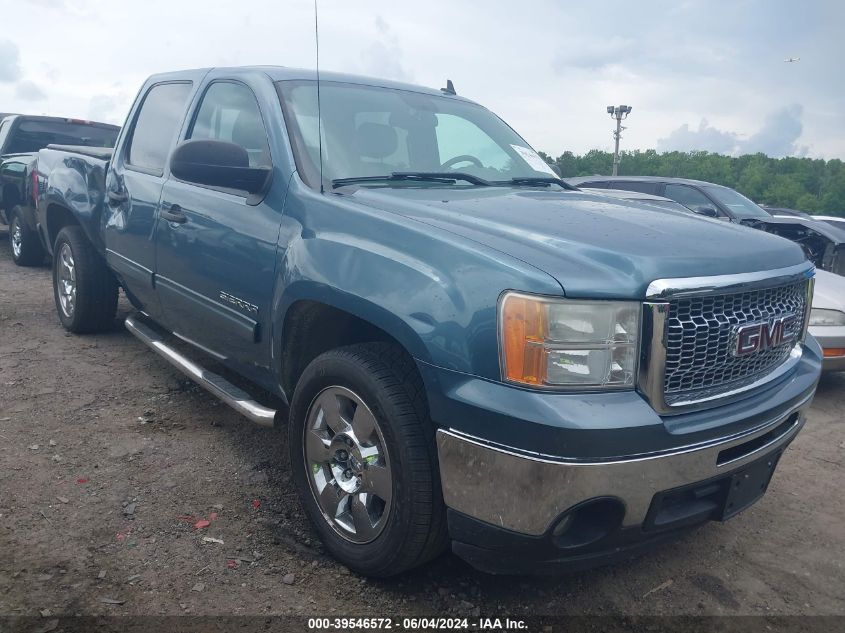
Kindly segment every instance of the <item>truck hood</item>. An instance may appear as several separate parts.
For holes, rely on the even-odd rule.
[[[388,210],[481,243],[547,272],[559,282],[567,296],[577,297],[642,299],[649,283],[656,279],[753,272],[798,264],[805,260],[802,248],[788,241],[761,231],[687,213],[641,206],[635,203],[577,191],[559,191],[494,187],[461,189],[425,188],[374,188],[360,187],[349,195],[356,200],[371,207]]]

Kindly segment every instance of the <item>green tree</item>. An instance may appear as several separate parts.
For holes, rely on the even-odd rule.
[[[655,149],[623,151],[620,156],[620,175],[650,175],[692,178],[731,187],[760,203],[791,208],[813,213],[824,213],[845,216],[845,163],[839,159],[825,160],[796,157],[772,158],[760,153],[733,157],[701,151],[658,153]],[[568,151],[555,158],[542,154],[549,163],[557,165],[564,178],[577,176],[604,175],[611,173],[613,158],[611,153],[600,150],[591,150],[581,156]]]

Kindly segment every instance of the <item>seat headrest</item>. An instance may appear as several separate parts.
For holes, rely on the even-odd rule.
[[[396,151],[398,144],[398,137],[395,129],[388,125],[370,122],[364,122],[356,130],[356,142],[360,155],[368,158],[381,159],[391,155]]]
[[[232,132],[232,142],[248,149],[257,150],[263,148],[267,143],[266,137],[261,120],[257,113],[249,110],[242,110],[237,116],[233,125]]]

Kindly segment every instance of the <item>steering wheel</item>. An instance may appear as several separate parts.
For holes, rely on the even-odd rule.
[[[451,169],[455,165],[464,162],[469,162],[478,167],[483,169],[484,165],[476,157],[469,155],[460,155],[452,158],[448,160],[441,165],[441,169],[446,170]]]

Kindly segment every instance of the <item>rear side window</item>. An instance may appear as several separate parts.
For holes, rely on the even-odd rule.
[[[656,194],[657,188],[657,183],[637,181],[614,181],[609,183],[609,188],[651,194]]]
[[[204,95],[189,137],[193,139],[216,140],[233,143],[241,146],[247,151],[251,167],[272,167],[266,133],[256,99],[251,90],[242,84],[230,82],[216,82],[211,85]]]
[[[95,124],[72,120],[24,119],[19,119],[17,125],[4,149],[4,153],[14,153],[35,152],[51,144],[97,147],[110,148],[114,146],[119,128],[111,126]]]
[[[710,208],[718,211],[717,205],[701,192],[687,185],[667,184],[663,196],[679,202],[688,208],[695,211],[705,208]]]
[[[156,85],[150,89],[145,98],[136,121],[126,160],[130,165],[159,172],[163,171],[171,145],[183,116],[187,99],[191,90],[191,83],[170,83]]]

